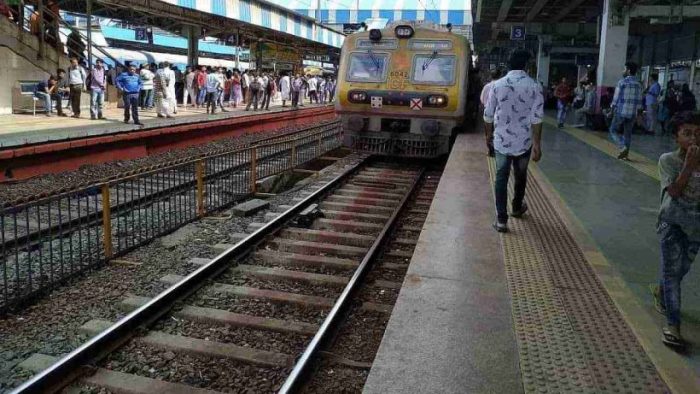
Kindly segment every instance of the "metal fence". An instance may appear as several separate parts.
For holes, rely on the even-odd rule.
[[[0,313],[6,313],[66,280],[111,258],[125,253],[157,237],[172,231],[210,211],[225,207],[256,192],[256,180],[289,170],[342,145],[341,131],[337,123],[330,123],[297,137],[282,137],[260,144],[157,169],[142,173],[0,209]]]

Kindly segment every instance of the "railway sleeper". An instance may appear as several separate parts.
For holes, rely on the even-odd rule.
[[[291,267],[321,267],[329,269],[344,270],[350,270],[359,267],[359,262],[350,259],[346,259],[324,256],[314,256],[302,254],[275,252],[264,250],[259,250],[255,252],[255,257],[262,259],[268,263],[273,264]]]
[[[279,236],[285,239],[290,239],[317,242],[326,243],[335,243],[343,245],[362,247],[367,247],[371,246],[375,239],[375,237],[344,232],[337,232],[325,230],[306,229],[298,228],[287,228],[279,231]]]
[[[322,210],[327,209],[337,211],[342,211],[360,213],[383,214],[388,216],[392,214],[395,208],[359,204],[349,203],[332,202],[324,201],[320,205]]]
[[[343,185],[339,190],[351,191],[366,192],[379,193],[385,195],[393,195],[401,199],[405,194],[398,190],[383,188],[375,187],[364,185],[357,185],[350,183]]]
[[[142,344],[179,353],[198,355],[217,358],[225,358],[251,364],[270,367],[284,367],[293,365],[294,357],[289,355],[226,343],[205,340],[197,338],[178,335],[174,335],[159,331],[150,331],[146,334],[132,338]],[[101,320],[91,320],[81,327],[81,331],[92,336],[96,335],[103,331],[104,326],[111,326],[112,322]]]
[[[339,276],[313,273],[261,266],[251,265],[238,265],[235,270],[248,276],[252,276],[261,279],[270,280],[298,282],[316,285],[336,287],[344,287],[350,278]]]
[[[285,252],[320,255],[325,254],[329,254],[340,257],[361,258],[366,254],[367,248],[318,242],[292,240],[276,238],[267,243],[280,251]]]
[[[365,222],[379,224],[383,224],[389,219],[390,215],[388,214],[370,214],[366,213],[354,212],[343,211],[331,209],[323,209],[322,211],[324,215],[327,219]]]
[[[396,180],[402,182],[412,182],[415,178],[415,174],[403,174],[386,171],[362,171],[357,175],[364,176],[369,176],[384,179],[388,179],[392,181]]]
[[[332,202],[349,203],[356,204],[373,205],[382,206],[393,207],[397,205],[397,201],[388,199],[357,196],[334,195],[327,197],[324,201]]]
[[[392,189],[404,189],[411,185],[413,181],[394,179],[389,179],[384,177],[372,176],[361,175],[357,175],[352,179],[351,183],[356,184],[365,184],[376,187]]]
[[[244,286],[239,286],[216,282],[207,287],[208,292],[227,294],[238,297],[258,299],[272,302],[296,305],[302,307],[307,307],[323,309],[328,309],[332,307],[334,303],[333,299],[323,297],[304,295],[294,293],[263,289]],[[183,276],[169,274],[160,279],[163,283],[171,285],[176,283],[183,279]]]
[[[311,336],[315,334],[319,327],[314,324],[303,322],[262,317],[231,312],[219,309],[186,305],[180,309],[174,312],[172,315],[178,318],[221,325],[226,325],[240,327],[245,327],[267,331]],[[151,300],[152,298],[136,296],[130,296],[123,300],[119,306],[124,312],[129,312],[142,306]]]
[[[398,201],[402,198],[402,194],[397,194],[376,192],[359,190],[355,189],[350,189],[342,188],[334,191],[334,195],[346,196],[350,196],[364,198],[375,198],[388,199]]]

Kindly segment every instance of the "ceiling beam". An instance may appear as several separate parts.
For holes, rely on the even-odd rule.
[[[565,7],[553,18],[553,22],[558,22],[562,19],[566,17],[572,11],[586,1],[587,0],[571,0],[571,2]]]
[[[498,22],[504,22],[507,17],[512,4],[513,0],[503,0],[500,7],[497,19]]]
[[[641,17],[657,17],[680,16],[682,12],[682,17],[696,17],[700,16],[700,5],[687,5],[682,7],[676,6],[669,6],[641,5],[637,5],[631,8],[630,13],[630,18]]]
[[[540,13],[542,9],[549,1],[550,0],[537,0],[537,1],[532,7],[526,16],[526,22],[530,22]]]

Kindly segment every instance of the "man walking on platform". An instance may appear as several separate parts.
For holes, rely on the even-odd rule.
[[[129,65],[128,71],[119,75],[116,80],[116,87],[123,93],[124,107],[124,124],[129,122],[129,112],[131,109],[131,113],[135,125],[142,125],[139,120],[138,115],[139,95],[142,82],[139,75],[137,74],[135,65]]]
[[[80,106],[81,102],[81,96],[86,84],[87,75],[85,70],[78,64],[78,57],[73,57],[70,61],[70,65],[68,73],[69,87],[69,95],[71,107],[73,113],[72,117],[79,118],[81,110]]]
[[[661,87],[658,81],[659,75],[655,73],[651,75],[651,83],[647,90],[645,99],[646,107],[646,129],[649,134],[656,134],[658,111],[658,102],[661,91]]]
[[[514,173],[514,194],[511,207],[511,217],[520,218],[529,209],[524,201],[527,176],[527,170],[530,158],[537,163],[541,157],[541,148],[540,144],[543,114],[543,98],[541,85],[528,76],[525,70],[530,58],[529,52],[518,48],[511,55],[509,60],[510,72],[504,77],[495,82],[484,112],[487,145],[493,143],[496,159],[495,198],[497,217],[494,227],[498,232],[507,232],[508,212],[507,214],[508,182],[512,166]]]
[[[103,115],[104,96],[106,91],[107,81],[103,61],[97,58],[95,67],[91,71],[89,79],[89,85],[91,101],[90,111],[92,120],[99,119],[105,119]]]
[[[571,101],[572,93],[571,88],[568,83],[567,78],[562,78],[560,83],[555,89],[554,95],[557,99],[557,117],[558,127],[561,128],[564,126],[566,119],[569,103]]]
[[[618,146],[620,150],[617,159],[625,159],[628,157],[632,134],[638,112],[642,109],[642,85],[636,77],[638,67],[636,63],[628,62],[625,65],[624,77],[618,83],[616,87],[612,102],[613,111],[613,119],[609,131],[610,137]]]

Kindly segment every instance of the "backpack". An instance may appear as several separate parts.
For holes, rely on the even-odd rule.
[[[253,79],[252,81],[251,79],[250,86],[249,84],[250,89],[255,90],[260,90],[261,88],[261,84],[256,80],[258,79]]]

